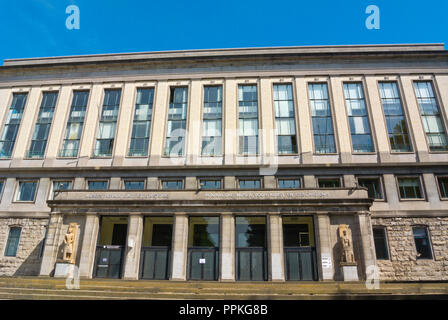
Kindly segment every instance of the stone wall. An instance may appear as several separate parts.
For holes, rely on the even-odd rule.
[[[41,259],[39,256],[43,239],[44,239],[46,227],[48,223],[48,219],[11,218],[0,218],[0,276],[34,276],[39,274]],[[4,255],[9,233],[9,228],[16,226],[22,228],[18,249],[15,257],[5,257]]]
[[[411,281],[434,280],[448,280],[448,218],[429,217],[421,218],[372,218],[372,226],[386,226],[390,260],[377,260],[377,264],[380,272],[380,279],[384,281],[388,280],[393,281]],[[428,227],[430,239],[432,245],[433,259],[416,259],[416,251],[412,228],[413,225],[424,225]]]

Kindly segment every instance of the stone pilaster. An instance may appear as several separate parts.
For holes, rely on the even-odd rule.
[[[318,236],[316,237],[318,241],[317,246],[318,246],[317,255],[318,260],[317,262],[319,273],[319,280],[333,280],[334,272],[334,260],[332,254],[332,250],[330,236],[330,218],[328,214],[321,214],[316,216],[317,224],[317,230]]]
[[[174,236],[172,248],[173,248],[172,259],[171,276],[170,280],[175,280],[182,281],[186,280],[186,272],[187,252],[188,230],[188,216],[184,214],[176,214],[174,218]]]
[[[99,225],[99,216],[96,214],[87,214],[86,216],[85,229],[80,253],[81,255],[80,259],[79,272],[80,278],[92,278],[97,241],[98,237]]]
[[[125,258],[124,274],[123,278],[129,280],[138,280],[140,256],[141,250],[143,231],[143,216],[139,214],[131,214],[129,217],[129,221],[127,237],[126,255]]]
[[[376,266],[376,257],[375,248],[372,229],[370,215],[368,211],[362,211],[357,214],[357,217],[359,226],[361,241],[363,269],[364,276],[365,278],[367,268],[370,266]]]
[[[220,281],[235,281],[235,223],[234,216],[230,214],[222,214],[221,217],[221,235],[220,258]]]
[[[268,270],[270,271],[269,278],[270,281],[285,281],[284,268],[284,255],[283,246],[282,223],[281,215],[277,214],[275,215],[268,215],[269,222],[268,236],[269,234],[268,243]]]
[[[60,240],[60,236],[61,228],[63,220],[62,214],[58,213],[52,213],[50,217],[46,239],[40,271],[39,276],[50,276],[55,267],[58,251]]]

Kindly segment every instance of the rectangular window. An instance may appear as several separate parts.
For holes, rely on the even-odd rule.
[[[27,93],[13,93],[13,100],[8,112],[2,134],[0,140],[0,158],[10,158],[11,156],[21,121],[25,106],[27,98]]]
[[[4,256],[14,257],[16,256],[19,244],[21,232],[21,227],[11,227],[9,231],[9,234],[6,246],[6,248]]]
[[[238,85],[238,117],[239,121],[238,125],[239,147],[239,155],[254,155],[258,154],[258,100],[257,85]]]
[[[89,180],[88,183],[88,190],[107,190],[108,188],[108,181],[106,180]]]
[[[3,191],[3,187],[5,182],[4,180],[0,180],[0,195],[1,195]]]
[[[28,158],[42,158],[44,155],[52,121],[57,100],[58,92],[44,92],[37,120],[35,126],[30,148],[28,152]]]
[[[410,142],[408,126],[403,112],[400,95],[399,94],[397,84],[394,82],[380,82],[379,85],[380,95],[383,109],[386,121],[390,144],[392,152],[411,152],[412,148]]]
[[[221,189],[221,180],[219,179],[200,179],[200,189]]]
[[[96,143],[94,151],[94,157],[108,157],[112,156],[113,149],[116,131],[116,125],[118,117],[120,100],[121,96],[121,89],[106,89],[104,94],[104,98],[102,111],[100,119],[99,126]]]
[[[400,197],[402,199],[423,199],[423,194],[421,188],[420,179],[417,177],[398,177],[397,179],[399,187]]]
[[[417,259],[432,259],[432,252],[427,227],[413,227],[413,232],[414,238],[417,254]]]
[[[73,182],[70,180],[56,180],[58,181],[53,181],[52,187],[52,191],[50,194],[50,199],[53,199],[54,194],[58,191],[71,190]]]
[[[310,83],[308,86],[313,130],[315,148],[315,152],[323,154],[330,153],[335,153],[336,151],[334,135],[331,112],[328,94],[327,83]]]
[[[440,111],[433,89],[432,83],[429,81],[419,81],[414,83],[414,87],[424,128],[429,146],[430,151],[448,151],[448,146],[446,133]]]
[[[354,153],[373,152],[374,150],[370,127],[363,89],[362,83],[344,83],[344,92],[347,112],[348,116],[353,148]]]
[[[165,190],[182,190],[183,188],[183,180],[177,180],[169,179],[167,180],[163,180],[161,181],[162,189]]]
[[[89,91],[73,91],[73,97],[66,129],[65,136],[62,147],[60,151],[60,157],[77,157],[85,118],[87,105],[89,96]]]
[[[442,198],[448,198],[448,177],[444,176],[445,177],[437,177],[438,184],[439,188],[440,196]]]
[[[145,181],[143,180],[125,180],[124,182],[124,186],[125,190],[144,190],[145,188]]]
[[[222,155],[222,86],[205,86],[204,89],[203,121],[202,140],[202,155],[211,156],[218,156]]]
[[[188,87],[172,87],[170,90],[170,99],[168,115],[168,120],[166,133],[165,152],[164,151],[165,156],[183,156],[185,147],[186,122],[187,116],[188,94]]]
[[[388,244],[387,243],[386,228],[382,227],[373,227],[373,232],[374,242],[376,254],[376,259],[379,260],[389,260]]]
[[[261,180],[259,179],[248,179],[244,178],[242,179],[238,179],[240,189],[260,189],[261,187]]]
[[[291,84],[274,84],[274,101],[275,121],[277,133],[277,150],[278,154],[290,154],[297,153],[297,143],[295,127],[295,117],[293,96]]]
[[[278,183],[278,188],[281,189],[298,189],[301,187],[299,178],[279,178],[277,179]]]
[[[132,132],[129,152],[129,156],[145,156],[148,154],[148,150],[152,117],[153,108],[154,92],[154,88],[137,88],[137,94],[136,103],[134,115]]]
[[[321,177],[323,178],[318,178],[318,187],[321,188],[337,188],[341,187],[341,179],[336,177],[335,178],[325,177],[326,178]]]
[[[19,181],[19,188],[17,194],[16,201],[20,201],[33,202],[35,198],[35,195],[37,187],[37,181]]]
[[[383,195],[381,185],[381,181],[379,177],[358,177],[358,183],[360,187],[364,187],[368,189],[368,194],[369,198],[376,199],[383,199]]]

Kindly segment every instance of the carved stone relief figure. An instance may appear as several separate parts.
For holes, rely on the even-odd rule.
[[[75,244],[78,228],[77,224],[75,223],[70,223],[68,230],[64,237],[64,241],[63,258],[62,257],[63,262],[74,264],[75,262]]]
[[[340,260],[341,264],[356,264],[353,251],[352,235],[349,226],[344,224],[340,224],[338,229],[339,233],[339,238],[341,249],[341,258]]]

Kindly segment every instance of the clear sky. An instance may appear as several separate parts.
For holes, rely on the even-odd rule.
[[[149,51],[218,48],[277,46],[326,45],[400,43],[426,43],[443,42],[448,44],[448,0],[306,0],[174,0],[168,1],[134,0],[0,0],[0,64],[3,59],[88,54]],[[368,16],[365,12],[367,6],[374,4],[380,9],[380,30],[367,29],[365,23]],[[69,30],[66,26],[66,7],[73,4],[79,8],[80,28]]]

